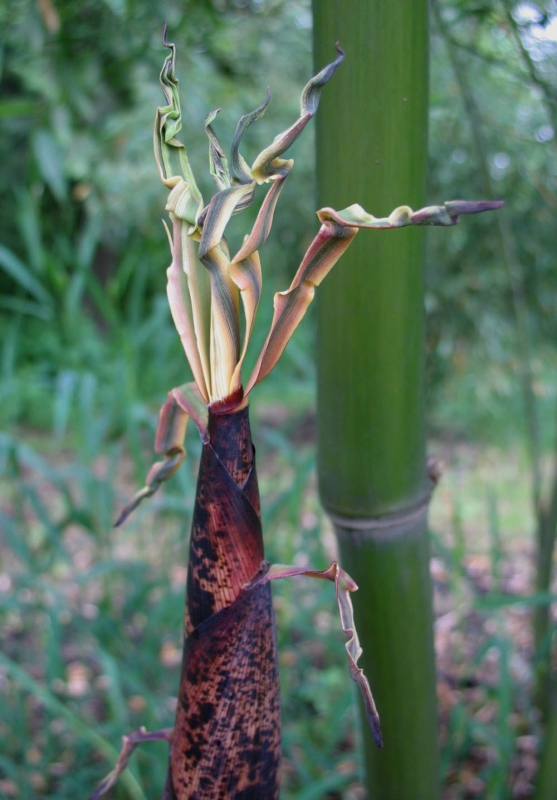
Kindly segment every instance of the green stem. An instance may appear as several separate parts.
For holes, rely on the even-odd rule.
[[[428,541],[425,520],[429,483],[426,471],[423,384],[423,238],[420,230],[361,231],[339,265],[322,286],[318,298],[318,406],[319,484],[322,502],[335,521],[343,563],[361,587],[354,599],[356,619],[364,650],[362,661],[374,691],[384,733],[385,749],[379,752],[364,728],[366,784],[370,800],[434,800],[439,796],[436,705]],[[426,200],[428,76],[428,16],[426,0],[352,0],[349,6],[341,0],[316,0],[314,7],[315,65],[325,64],[335,40],[346,50],[346,60],[324,98],[317,120],[318,205],[341,208],[356,202],[375,215],[385,215],[401,203],[420,208]]]
[[[557,764],[557,706],[554,706],[551,710],[547,727],[538,774],[536,780],[536,788],[534,800],[557,800],[557,785],[555,764]]]

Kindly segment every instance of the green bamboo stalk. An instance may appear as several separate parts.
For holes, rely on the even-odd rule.
[[[367,796],[373,800],[432,800],[439,796],[435,674],[426,515],[430,484],[426,469],[424,415],[423,235],[417,230],[407,230],[380,236],[358,236],[340,269],[323,285],[318,300],[318,405],[319,487],[323,504],[335,523],[343,562],[361,587],[354,609],[365,646],[365,662],[377,699],[385,743],[384,751],[379,752],[364,730]],[[316,0],[314,7],[315,64],[321,64],[332,42],[339,40],[347,54],[345,66],[323,102],[317,126],[318,204],[340,206],[356,201],[379,216],[398,204],[423,205],[426,194],[428,79],[428,0],[351,0]]]
[[[549,709],[548,721],[538,773],[536,777],[536,788],[534,796],[535,800],[557,800],[557,783],[556,774],[557,754],[557,704],[555,704]]]

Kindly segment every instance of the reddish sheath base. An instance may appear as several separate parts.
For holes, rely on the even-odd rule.
[[[274,620],[269,583],[247,590],[242,588],[265,567],[257,480],[248,413],[247,407],[234,413],[209,415],[209,442],[203,446],[191,536],[186,605],[185,640],[175,729],[171,749],[170,768],[162,800],[274,800],[278,799],[281,737],[279,681]]]

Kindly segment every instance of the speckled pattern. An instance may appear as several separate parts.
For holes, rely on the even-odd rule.
[[[234,604],[209,618],[190,635],[186,642],[176,722],[176,732],[171,755],[173,785],[177,800],[193,799],[198,800],[271,800],[278,797],[278,774],[280,758],[280,703],[273,616],[269,583],[242,594]]]
[[[210,442],[204,446],[200,466],[193,520],[188,569],[186,635],[214,613],[232,604],[239,595],[242,587],[260,570],[264,557],[261,523],[259,515],[259,498],[253,448],[250,436],[247,408],[237,413],[210,418]],[[240,445],[235,453],[232,444],[236,441]]]
[[[170,773],[162,800],[275,800],[278,796],[281,737],[280,700],[275,631],[270,586],[266,584],[247,591],[241,588],[259,572],[264,561],[257,481],[247,408],[233,414],[209,415],[209,442],[203,446],[192,530],[186,604],[185,643],[175,731],[171,749]]]

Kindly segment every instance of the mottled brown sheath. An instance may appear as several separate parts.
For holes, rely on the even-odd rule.
[[[164,800],[270,800],[278,799],[281,731],[279,683],[274,620],[269,583],[247,590],[241,588],[265,568],[258,488],[247,407],[236,412],[209,415],[209,442],[203,445],[192,528],[186,599],[185,638],[178,704],[167,782],[163,795]]]

